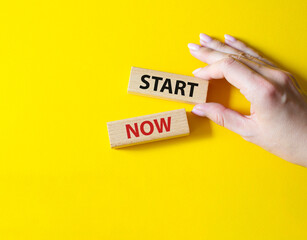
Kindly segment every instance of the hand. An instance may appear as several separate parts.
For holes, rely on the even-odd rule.
[[[200,41],[201,45],[190,43],[188,46],[192,55],[198,59],[210,65],[197,69],[192,73],[197,77],[208,80],[225,78],[229,83],[238,88],[251,104],[250,115],[244,115],[227,108],[220,104],[216,103],[205,103],[196,105],[192,111],[194,114],[207,117],[216,123],[229,129],[239,134],[246,140],[256,144],[276,155],[293,163],[307,167],[307,103],[305,98],[298,88],[296,81],[292,74],[284,70],[278,68],[276,64],[263,57],[253,49],[247,46],[242,42],[229,35],[225,35],[225,44],[204,34],[200,34]]]

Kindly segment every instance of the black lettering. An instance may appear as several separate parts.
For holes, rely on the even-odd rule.
[[[166,78],[165,81],[162,86],[160,92],[162,92],[166,89],[168,89],[169,93],[172,94],[172,90],[171,81],[169,78]]]
[[[159,81],[162,80],[163,80],[163,78],[154,76],[152,76],[152,79],[155,79],[155,82],[154,89],[152,90],[157,91]]]
[[[141,81],[146,84],[145,85],[145,86],[140,85],[140,88],[143,89],[148,89],[150,85],[150,83],[146,80],[144,79],[146,78],[150,78],[150,76],[148,75],[144,75],[141,77]]]
[[[177,80],[176,83],[174,94],[178,94],[178,90],[181,90],[181,95],[185,96],[184,89],[186,87],[186,83],[183,81]],[[182,84],[181,85],[181,86],[178,85]]]
[[[188,82],[188,86],[189,84],[191,86],[190,91],[189,97],[193,97],[194,87],[196,87],[200,84],[196,83]]]

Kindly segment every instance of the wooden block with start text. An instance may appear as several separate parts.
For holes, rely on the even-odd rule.
[[[115,148],[144,143],[166,139],[189,135],[189,127],[186,113],[185,109],[179,109],[177,110],[169,111],[127,119],[109,122],[107,124],[111,147]]]
[[[131,93],[145,95],[160,98],[178,101],[195,104],[202,103],[206,101],[208,86],[208,81],[203,79],[182,75],[147,69],[142,68],[132,67],[130,77],[128,89],[128,93]]]

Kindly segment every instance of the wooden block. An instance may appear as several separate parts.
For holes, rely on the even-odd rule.
[[[127,119],[109,122],[107,124],[111,147],[113,148],[124,147],[132,145],[144,143],[166,139],[189,135],[189,127],[186,113],[185,109],[179,109],[177,110],[169,111]]]
[[[131,93],[145,95],[160,98],[178,101],[195,104],[202,103],[206,101],[208,86],[208,81],[203,79],[182,75],[147,69],[142,68],[132,67],[130,77],[128,89],[128,93]]]

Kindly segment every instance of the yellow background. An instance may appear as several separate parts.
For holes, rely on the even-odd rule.
[[[188,42],[198,43],[198,34],[203,32],[223,40],[223,34],[228,33],[247,42],[298,76],[298,80],[306,87],[307,47],[307,4],[305,0],[217,1],[167,1],[163,0],[139,1],[1,1],[0,6],[0,169],[0,239],[136,239],[279,239],[307,239],[307,169],[289,163],[244,140],[239,136],[207,120],[188,113],[191,132],[190,136],[116,150],[110,150],[106,122],[181,108],[191,111],[192,105],[126,94],[131,66],[141,67],[188,75],[196,68],[207,65],[191,57],[187,47]],[[244,113],[248,112],[249,104],[237,91],[223,80],[213,82],[209,89],[208,101],[217,101]]]

